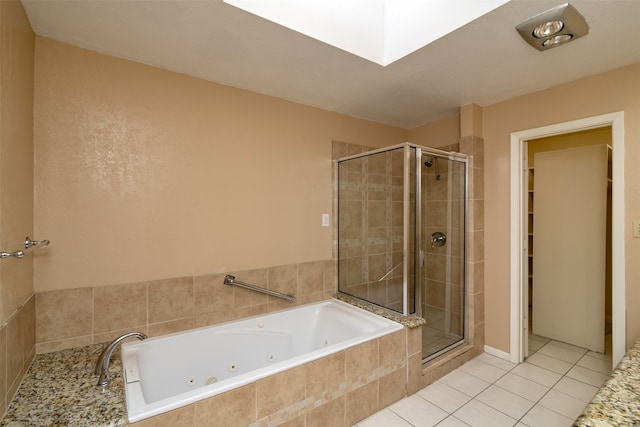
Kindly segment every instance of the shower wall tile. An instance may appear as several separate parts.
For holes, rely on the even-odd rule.
[[[35,330],[35,353],[43,353],[110,341],[127,332],[138,331],[154,336],[196,328],[248,317],[307,303],[320,301],[331,297],[337,290],[336,262],[332,260],[319,261],[234,272],[238,280],[286,293],[292,292],[296,297],[295,303],[241,288],[223,285],[225,273],[160,280],[149,282],[45,292],[36,294],[31,303],[25,304],[27,311],[30,306],[35,313],[36,324],[31,326]],[[34,345],[27,340],[19,344],[26,349]],[[28,322],[21,322],[23,328],[29,328]],[[13,360],[11,366],[19,366]]]

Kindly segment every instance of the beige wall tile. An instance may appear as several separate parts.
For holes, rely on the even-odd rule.
[[[148,335],[148,328],[146,324],[120,330],[107,332],[98,334],[94,334],[93,343],[105,343],[110,342],[126,333],[133,332],[140,332]],[[132,341],[137,338],[131,338]]]
[[[298,265],[298,289],[301,294],[310,294],[324,291],[325,275],[325,263],[322,261],[313,262],[303,263]]]
[[[214,325],[230,321],[234,319],[234,313],[232,309],[230,309],[223,311],[219,311],[207,313],[197,314],[195,320],[195,328],[200,327]]]
[[[217,312],[224,312],[233,309],[233,289],[229,286],[224,284],[224,280],[225,274],[216,274],[212,275],[199,276],[194,278],[194,303],[195,313],[199,314]]]
[[[279,424],[279,427],[306,427],[306,414],[303,414],[293,419],[286,421],[281,424]]]
[[[414,328],[406,328],[407,340],[407,351],[408,355],[413,355],[413,354],[421,352],[422,348],[422,327],[418,327]]]
[[[327,426],[338,427],[345,426],[345,397],[343,396],[309,411],[306,416],[306,427],[329,427]]]
[[[85,346],[93,344],[93,335],[84,335],[86,336],[75,337],[67,339],[54,341],[50,342],[36,342],[36,353],[40,354],[63,350],[73,348]]]
[[[195,404],[196,408],[196,425],[199,427],[215,427],[246,426],[255,421],[256,421],[256,385],[253,383],[225,393],[200,401]]]
[[[6,361],[7,350],[6,327],[1,327],[0,330],[0,414],[4,414],[6,407],[7,380],[6,371],[7,359]]]
[[[404,329],[390,334],[389,334],[379,338],[379,360],[380,366],[388,366],[393,365],[396,361],[401,360],[406,358],[406,334]]]
[[[418,391],[423,388],[422,383],[422,353],[416,353],[408,356],[407,367],[407,393],[412,394]]]
[[[69,289],[46,292],[36,294],[36,342],[60,341],[65,339],[90,335],[93,331],[93,288],[81,288],[79,289]]]
[[[257,417],[259,419],[302,401],[305,399],[305,366],[299,366],[260,380],[256,382],[257,394]]]
[[[245,307],[234,309],[234,319],[238,320],[267,313],[268,313],[268,304],[261,304],[257,305],[249,306]]]
[[[293,294],[297,296],[299,292],[297,276],[298,270],[296,265],[287,265],[283,266],[279,266],[268,268],[268,289],[285,294]]]
[[[372,382],[347,393],[346,398],[346,425],[351,426],[355,425],[355,423],[368,417],[379,410],[379,400],[378,380]]]
[[[195,328],[195,318],[187,318],[185,319],[181,319],[148,325],[148,335],[152,337],[173,333],[186,331]]]
[[[336,261],[332,260],[325,260],[324,263],[324,275],[325,279],[324,288],[325,292],[329,292],[329,293],[333,294],[337,292],[337,265]]]
[[[94,333],[99,333],[136,327],[140,325],[146,325],[147,321],[147,283],[138,283],[99,287],[94,288]]]
[[[193,278],[187,277],[153,281],[148,284],[148,298],[149,310],[148,319],[149,323],[157,323],[192,317],[194,313],[193,282]]]
[[[306,369],[306,397],[308,398],[324,396],[332,393],[339,388],[340,384],[345,381],[345,352],[341,351],[305,365]]]
[[[134,423],[130,424],[131,426],[138,427],[192,427],[196,426],[195,421],[195,405],[191,404],[181,408],[150,418]]]
[[[405,368],[401,368],[389,374],[384,376],[379,379],[379,402],[380,408],[384,408],[401,399],[407,395],[406,388],[407,372]]]
[[[378,338],[361,344],[354,347],[349,348],[345,350],[346,368],[346,377],[347,381],[356,378],[361,375],[367,374],[379,367]]]

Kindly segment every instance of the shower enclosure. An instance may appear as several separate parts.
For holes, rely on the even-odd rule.
[[[423,360],[427,361],[465,342],[465,289],[467,185],[467,156],[406,143],[338,159],[337,165],[338,241],[338,291],[405,315],[415,315],[425,318],[426,324],[423,328]]]

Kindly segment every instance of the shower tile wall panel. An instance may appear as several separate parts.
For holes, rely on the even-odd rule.
[[[337,291],[335,262],[331,260],[312,262],[201,276],[177,278],[91,288],[68,289],[35,294],[36,342],[35,347],[37,354],[109,341],[124,333],[136,330],[154,336],[176,332],[266,313],[329,298]],[[279,298],[236,287],[231,287],[223,284],[225,274],[235,275],[239,280],[282,293],[293,293],[297,298],[293,304]]]

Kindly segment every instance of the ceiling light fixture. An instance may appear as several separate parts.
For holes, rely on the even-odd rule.
[[[544,51],[576,39],[587,34],[589,30],[588,26],[584,18],[571,4],[565,3],[540,14],[516,26],[517,30],[526,42],[540,51]]]

